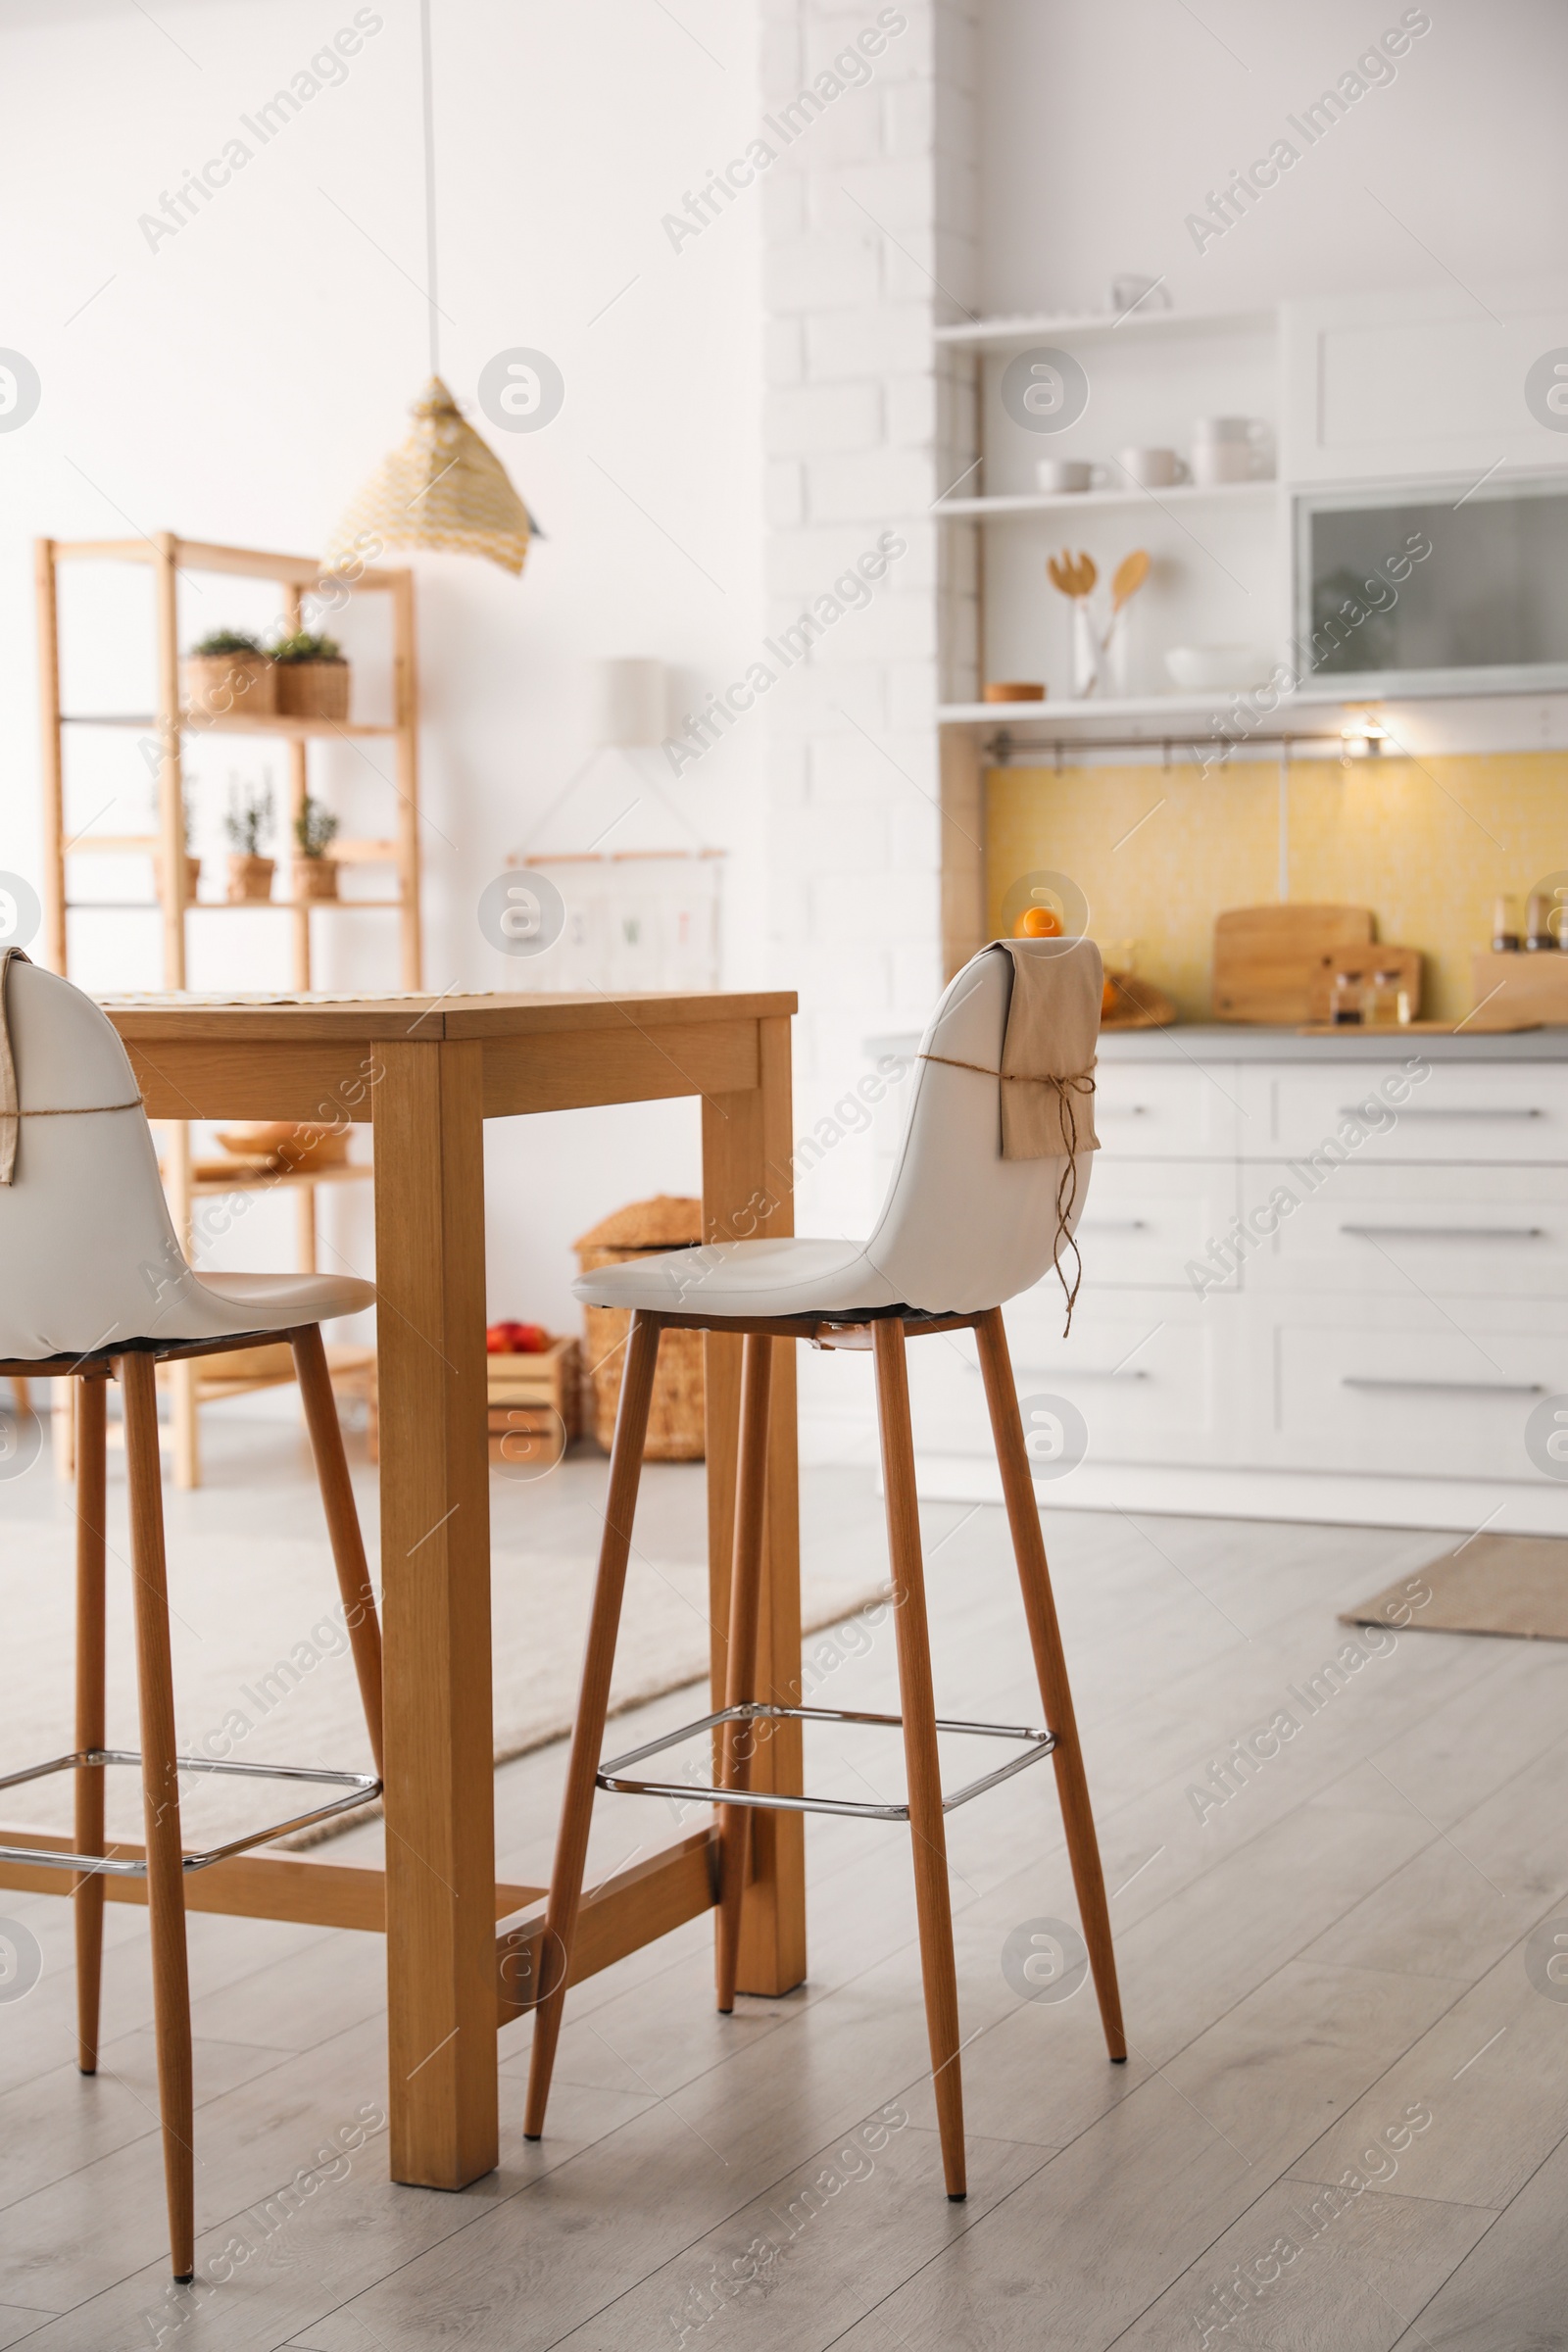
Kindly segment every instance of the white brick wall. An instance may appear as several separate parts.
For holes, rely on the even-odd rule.
[[[937,367],[932,329],[968,307],[976,280],[974,110],[977,0],[900,0],[906,28],[890,36],[866,82],[835,99],[787,146],[767,175],[764,252],[769,485],[768,613],[772,630],[786,625],[889,528],[906,543],[868,606],[846,613],[768,698],[771,923],[776,976],[802,993],[797,1051],[797,1127],[805,1133],[861,1072],[864,1035],[922,1023],[943,980],[939,909],[942,821],[938,812],[939,605],[960,647],[973,637],[963,607],[974,595],[962,559],[944,563],[929,507],[966,464],[973,428],[964,379]],[[763,0],[762,115],[777,117],[819,71],[891,12],[809,0]],[[869,1152],[849,1140],[801,1186],[804,1230],[861,1230],[873,1207]]]

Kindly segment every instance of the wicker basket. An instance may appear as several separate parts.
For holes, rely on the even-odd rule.
[[[699,1332],[665,1331],[662,1336],[644,1456],[654,1460],[698,1460],[705,1455],[704,1336]],[[578,1239],[574,1246],[583,1272],[699,1243],[702,1238],[701,1202],[695,1199],[662,1196],[616,1211]],[[594,1435],[607,1452],[612,1446],[630,1321],[629,1310],[589,1306],[585,1307],[585,1352],[593,1396]]]
[[[322,721],[344,721],[348,720],[350,665],[345,660],[305,662],[278,662],[274,666],[278,713]]]
[[[312,858],[297,855],[292,861],[292,898],[295,903],[321,902],[338,899],[339,868],[337,861],[327,856]]]
[[[272,715],[277,708],[275,688],[276,668],[268,655],[259,654],[187,655],[181,664],[184,703],[188,714],[207,717]]]

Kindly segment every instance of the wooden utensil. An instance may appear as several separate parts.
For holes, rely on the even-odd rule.
[[[1092,558],[1083,551],[1075,557],[1065,548],[1060,558],[1049,557],[1047,564],[1048,576],[1059,592],[1071,599],[1085,598],[1092,593],[1098,581],[1098,569]]]
[[[1151,570],[1151,558],[1148,551],[1140,549],[1130,553],[1118,566],[1112,580],[1112,617],[1118,613],[1145,583]]]
[[[1212,991],[1213,1016],[1218,1020],[1295,1026],[1313,1019],[1313,989],[1322,977],[1324,959],[1345,947],[1370,952],[1375,926],[1371,909],[1345,906],[1285,904],[1224,911],[1215,920]]]

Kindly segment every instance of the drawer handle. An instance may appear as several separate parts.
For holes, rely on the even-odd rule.
[[[1136,1218],[1127,1220],[1085,1220],[1078,1229],[1081,1233],[1092,1235],[1148,1231],[1148,1221]]]
[[[1149,1107],[1141,1104],[1120,1105],[1096,1101],[1096,1116],[1102,1117],[1139,1116],[1149,1115]]]
[[[1379,1237],[1425,1241],[1509,1241],[1546,1238],[1544,1228],[1482,1228],[1400,1225],[1346,1224],[1340,1227],[1342,1234],[1356,1237],[1375,1238]]]
[[[1452,1394],[1495,1394],[1540,1396],[1548,1393],[1544,1383],[1476,1382],[1383,1378],[1368,1376],[1345,1376],[1341,1384],[1351,1389]]]
[[[1446,1108],[1430,1106],[1404,1106],[1397,1111],[1398,1120],[1436,1119],[1441,1120],[1533,1120],[1544,1117],[1546,1113],[1539,1107],[1490,1107],[1470,1105]],[[1370,1100],[1360,1104],[1340,1105],[1340,1115],[1358,1117],[1373,1106]]]

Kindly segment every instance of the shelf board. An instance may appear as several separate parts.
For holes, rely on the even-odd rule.
[[[1254,501],[1265,494],[1272,498],[1281,485],[1273,478],[1208,487],[1184,484],[1152,491],[1142,486],[1060,494],[1020,493],[938,500],[932,511],[940,517],[980,519],[1097,509],[1160,508],[1170,505]]]
[[[280,714],[232,713],[220,716],[181,713],[181,734],[226,733],[298,739],[342,737],[353,738],[394,737],[401,731],[396,724],[323,720]],[[62,713],[60,725],[127,729],[156,733],[160,722],[153,714],[92,713]]]
[[[87,855],[119,856],[135,855],[158,856],[163,846],[158,835],[82,835],[71,838],[62,854],[72,857]],[[327,854],[329,862],[340,865],[361,864],[397,865],[400,861],[399,846],[393,841],[368,838],[337,840]],[[250,904],[270,902],[244,902]]]
[[[369,1164],[340,1163],[313,1171],[287,1172],[269,1170],[236,1168],[233,1178],[196,1178],[190,1188],[192,1197],[227,1197],[231,1195],[279,1189],[300,1190],[325,1184],[373,1180],[373,1169]]]
[[[319,908],[359,910],[401,909],[406,903],[400,898],[376,898],[355,897],[306,900],[271,899],[236,902],[198,899],[185,902],[185,910],[222,911],[290,910]],[[67,901],[67,911],[162,911],[162,901]]]
[[[1118,316],[1111,312],[1002,317],[936,328],[935,339],[939,345],[997,351],[1024,349],[1041,340],[1083,341],[1134,337],[1222,333],[1230,331],[1273,331],[1277,318],[1273,308],[1245,311],[1187,312],[1142,308]]]

